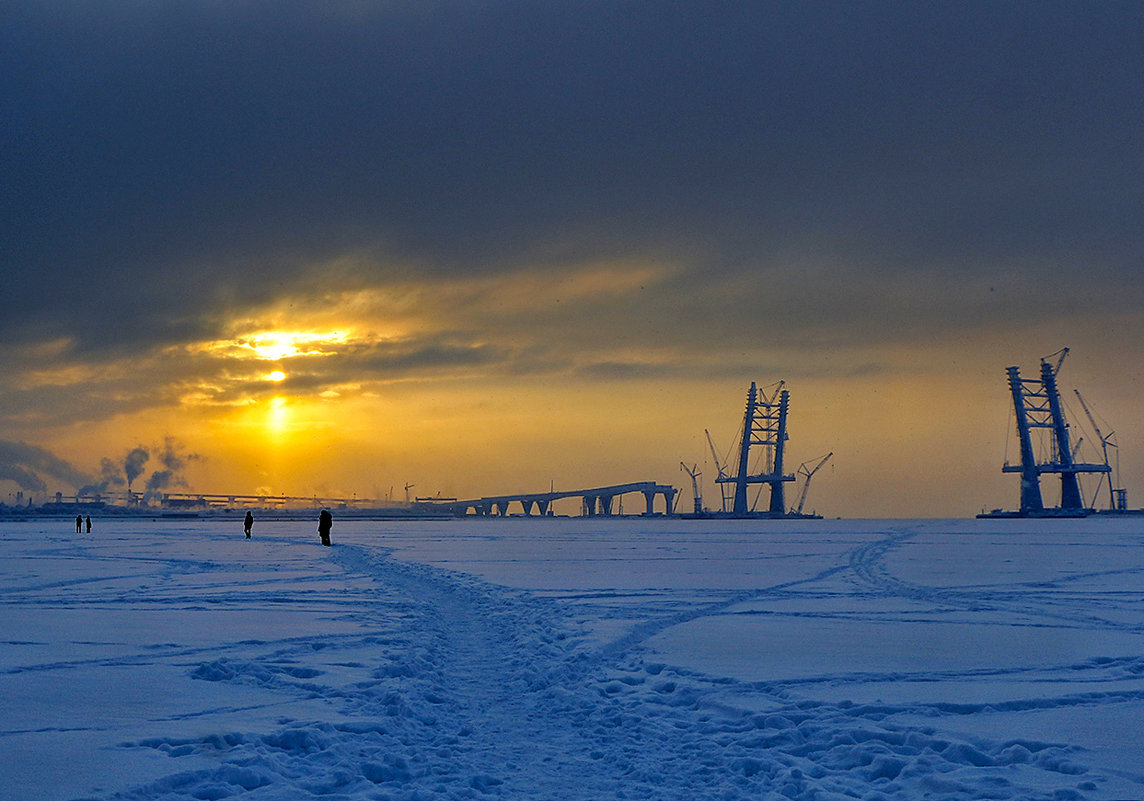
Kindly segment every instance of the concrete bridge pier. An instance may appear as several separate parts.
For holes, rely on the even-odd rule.
[[[586,494],[583,497],[587,516],[612,516],[612,502],[615,496],[611,495],[593,494],[592,495]]]
[[[658,493],[654,491],[645,491],[641,494],[645,495],[646,509],[645,514],[650,515],[654,513],[654,502],[655,498]],[[670,509],[670,502],[667,507]]]
[[[547,516],[550,502],[544,499],[522,498],[521,502],[525,516],[532,516],[535,508],[537,514],[541,516]]]
[[[674,507],[674,497],[676,493],[676,489],[669,487],[658,487],[641,491],[645,498],[646,508],[645,515],[651,515],[655,514],[654,506],[656,495],[663,495],[665,504],[664,515],[670,515]]]

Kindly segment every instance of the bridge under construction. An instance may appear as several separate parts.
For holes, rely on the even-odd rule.
[[[1107,482],[1109,505],[1103,513],[1128,514],[1126,489],[1115,487],[1108,447],[1115,447],[1111,432],[1105,436],[1080,392],[1074,390],[1101,448],[1104,459],[1100,462],[1087,462],[1077,459],[1083,437],[1072,443],[1069,422],[1066,418],[1057,380],[1058,375],[1069,349],[1064,349],[1041,360],[1039,378],[1022,378],[1017,365],[1006,369],[1015,420],[1020,458],[1020,464],[1004,463],[1002,472],[1020,474],[1020,506],[1018,511],[993,510],[977,517],[1078,517],[1096,513],[1097,494]],[[1058,475],[1060,482],[1060,501],[1058,506],[1045,506],[1040,477],[1045,474]],[[1079,476],[1086,474],[1098,475],[1100,479],[1090,502],[1084,498]]]
[[[487,496],[469,500],[447,500],[419,499],[419,504],[436,510],[447,509],[458,517],[473,514],[480,516],[509,516],[512,512],[512,506],[517,503],[523,516],[547,516],[551,514],[553,501],[580,497],[582,516],[611,516],[616,513],[615,500],[626,494],[638,494],[643,496],[645,503],[643,515],[655,515],[655,499],[663,497],[663,515],[672,515],[676,490],[673,486],[659,484],[651,480],[583,489]]]
[[[796,480],[795,474],[785,472],[786,444],[789,437],[787,429],[790,395],[782,380],[769,387],[761,388],[753,381],[749,387],[741,432],[738,440],[735,473],[719,457],[708,431],[707,437],[718,473],[715,482],[722,490],[722,507],[718,512],[700,509],[695,470],[688,470],[696,490],[696,512],[681,517],[765,518],[817,519],[818,515],[802,513],[810,478],[833,454],[815,458],[816,466],[808,470],[809,461],[797,470],[805,479],[797,507],[789,510],[786,506],[785,485]],[[764,510],[756,510],[763,484],[769,488],[768,507]],[[748,496],[751,485],[760,485],[753,502]]]

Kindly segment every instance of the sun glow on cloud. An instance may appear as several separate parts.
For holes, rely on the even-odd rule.
[[[340,345],[346,342],[347,334],[337,331],[323,333],[312,332],[265,331],[237,341],[236,346],[250,350],[259,359],[276,361],[299,356],[322,355],[330,352],[332,346]]]
[[[446,282],[397,282],[380,289],[331,290],[319,296],[285,296],[263,307],[245,307],[241,316],[217,319],[212,337],[168,347],[164,354],[172,397],[177,397],[182,413],[207,423],[232,463],[281,486],[302,486],[340,468],[322,460],[347,449],[395,460],[410,447],[407,441],[428,442],[432,452],[447,452],[475,409],[485,409],[487,433],[496,442],[519,432],[533,409],[544,409],[551,399],[538,397],[509,414],[489,402],[490,388],[514,379],[530,388],[538,375],[546,386],[553,375],[577,377],[576,366],[583,360],[637,364],[672,363],[672,354],[650,354],[633,344],[619,349],[611,339],[602,352],[581,353],[581,344],[595,345],[595,314],[612,314],[671,277],[671,268],[625,261],[615,265],[589,263],[570,268],[553,284],[541,270],[522,270],[507,276],[479,276]],[[455,418],[455,403],[441,404],[441,396],[462,397],[467,416]],[[559,346],[537,339],[536,332],[551,333],[553,326],[562,329]],[[547,423],[537,424],[537,436],[544,438]],[[485,442],[478,438],[470,447],[481,451]]]
[[[332,355],[353,341],[352,335],[345,330],[325,331],[290,331],[270,329],[247,333],[240,333],[227,338],[197,344],[188,349],[193,353],[202,353],[229,358],[252,359],[263,361],[279,361],[304,356],[319,357]]]

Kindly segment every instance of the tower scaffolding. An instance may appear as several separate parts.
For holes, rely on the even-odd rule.
[[[785,388],[785,383],[780,381],[769,395],[752,381],[748,393],[736,474],[732,475],[719,474],[716,483],[734,484],[733,515],[746,517],[751,511],[748,504],[748,487],[752,484],[767,484],[770,488],[769,515],[780,516],[786,515],[784,484],[795,480],[794,474],[783,474],[785,445],[787,438],[787,415],[789,407],[789,393]],[[752,449],[757,451],[764,448],[765,458],[763,472],[751,474]]]
[[[1050,357],[1041,359],[1040,379],[1022,379],[1017,366],[1006,368],[1015,414],[1021,461],[1020,465],[1005,464],[1002,469],[1005,473],[1020,473],[1020,514],[1030,516],[1050,514],[1082,515],[1087,513],[1080,489],[1078,473],[1111,473],[1109,464],[1077,463],[1070,442],[1070,428],[1064,415],[1056,379],[1068,351],[1066,347],[1052,356],[1059,356],[1055,364],[1049,361]],[[1061,499],[1059,508],[1046,509],[1040,488],[1040,476],[1046,473],[1060,475]],[[1039,461],[1033,446],[1033,432],[1039,430],[1049,431],[1050,447],[1047,461]]]

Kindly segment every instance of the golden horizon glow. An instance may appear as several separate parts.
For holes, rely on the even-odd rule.
[[[676,349],[669,337],[611,337],[593,314],[629,309],[629,298],[672,274],[648,269],[624,275],[588,265],[549,287],[527,270],[506,279],[481,276],[457,282],[295,298],[224,321],[212,338],[162,346],[146,361],[30,368],[23,375],[53,395],[71,382],[90,382],[104,418],[60,423],[39,441],[94,473],[104,455],[120,463],[126,447],[175,435],[204,457],[187,466],[186,479],[197,491],[249,491],[257,485],[293,495],[385,497],[391,488],[415,482],[418,494],[462,497],[653,479],[690,492],[679,462],[699,464],[707,505],[719,504],[704,429],[722,454],[734,445],[747,384],[787,378],[792,395],[790,465],[832,451],[833,461],[815,480],[807,507],[830,516],[953,515],[1012,505],[1016,479],[1002,475],[1008,406],[1000,370],[1013,351],[1030,351],[1045,337],[998,346],[990,329],[925,352],[886,342],[841,344],[831,338],[731,352]],[[1094,370],[1078,358],[1067,369],[1129,442],[1138,401],[1130,387],[1110,396],[1106,385],[1087,391]],[[161,387],[162,402],[150,408],[126,407],[140,372]],[[530,334],[543,316],[559,339],[548,343]],[[1131,487],[1141,468],[1125,464],[1123,484]],[[941,454],[942,473],[934,479],[934,453]]]

